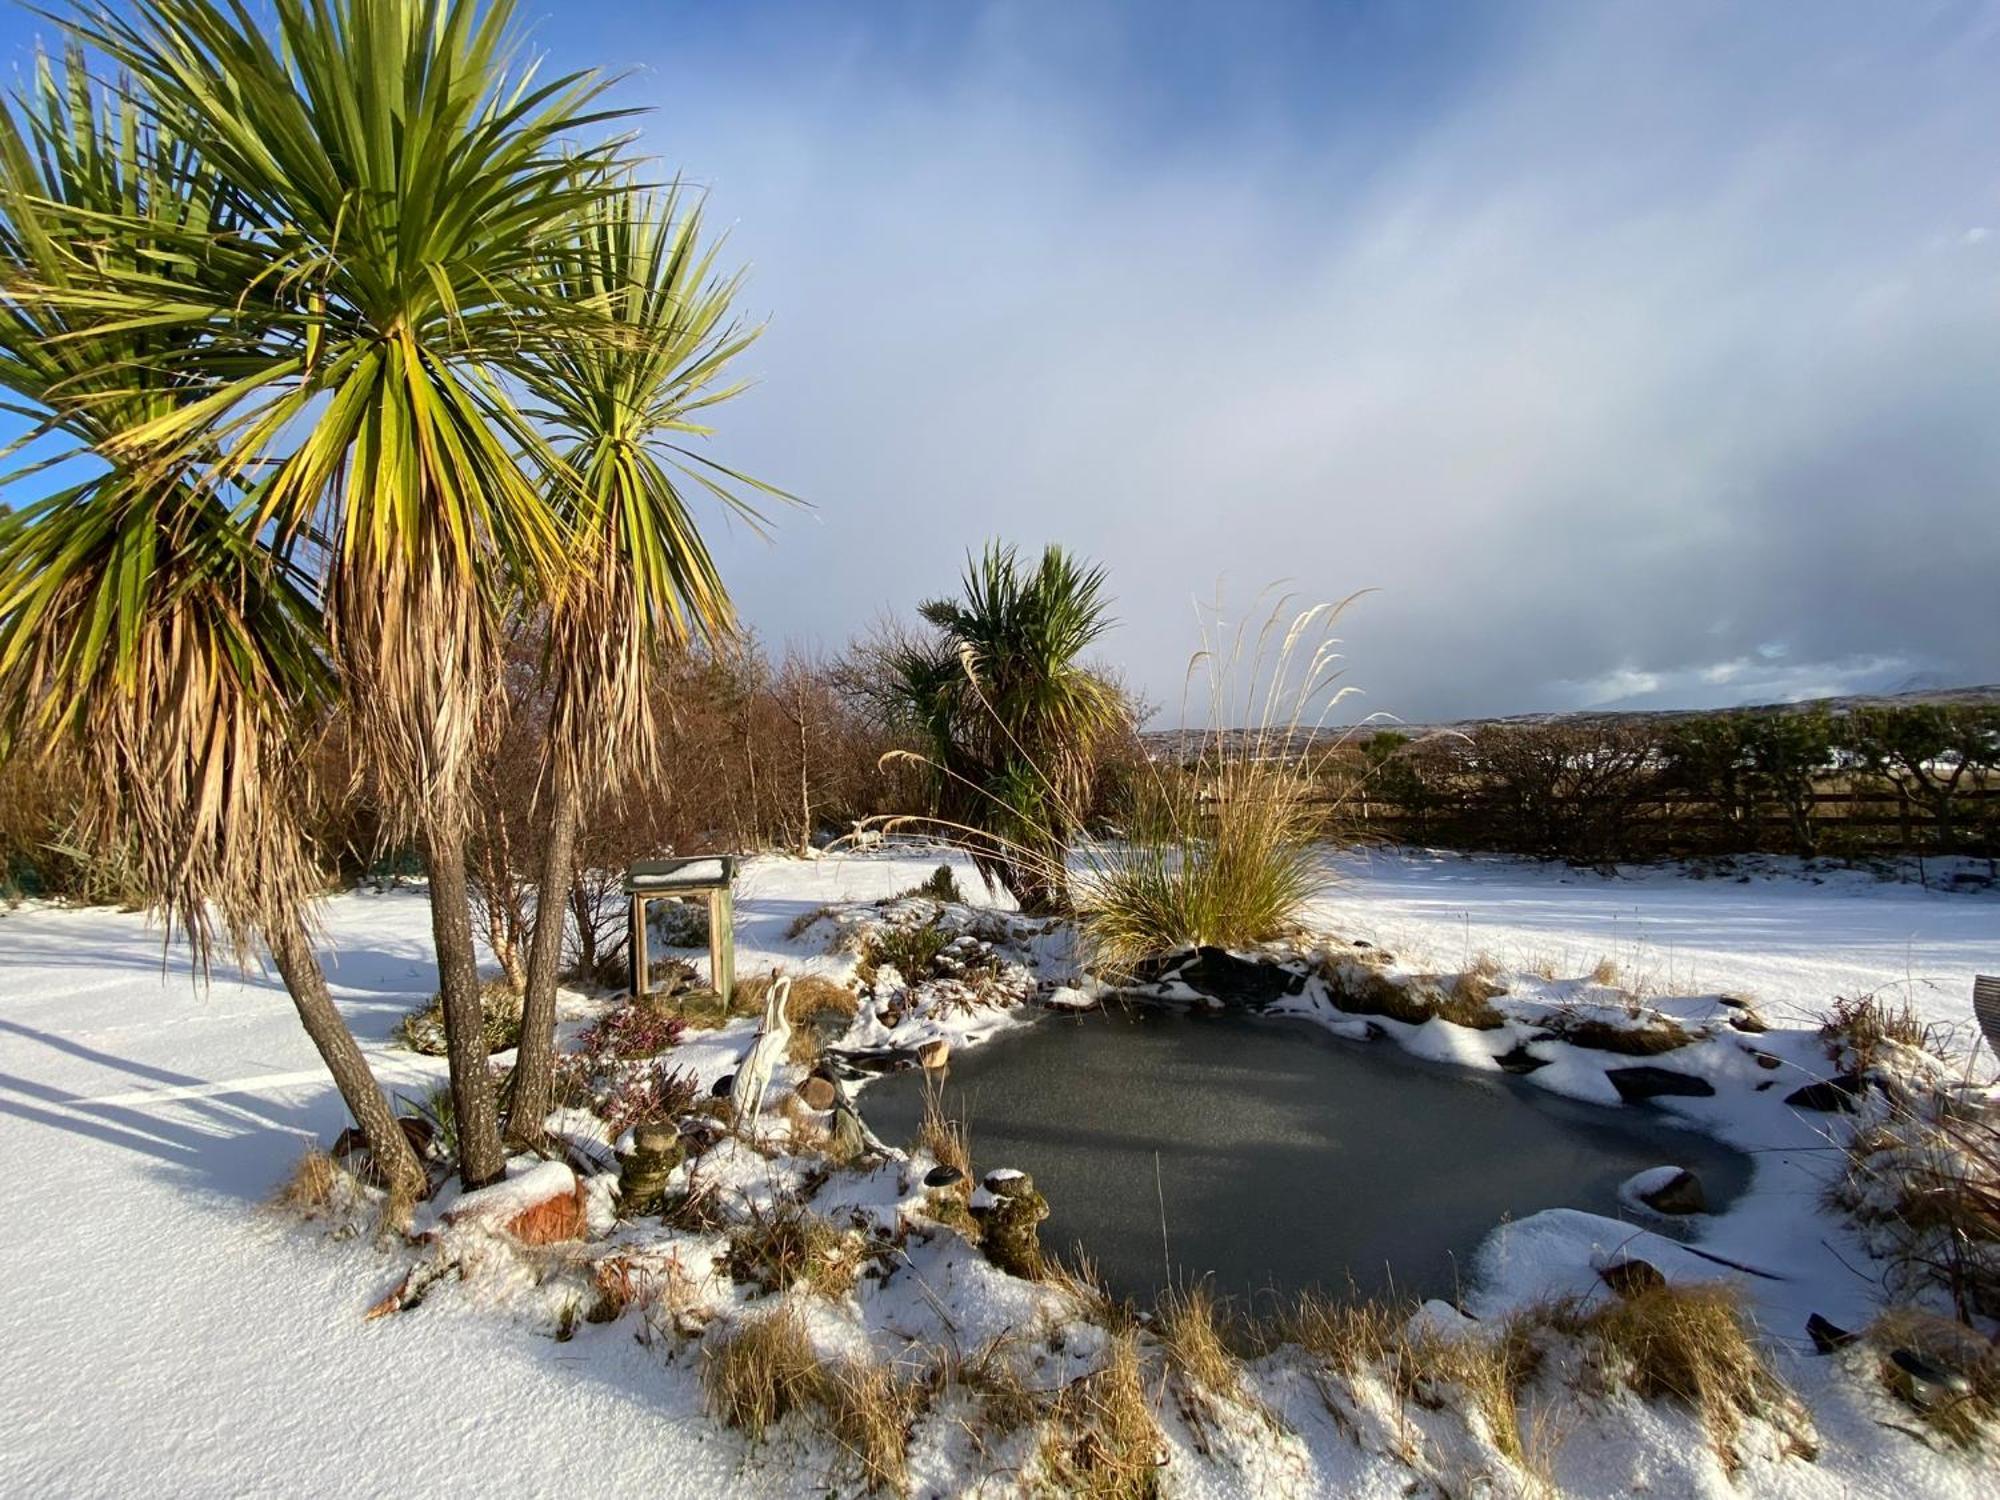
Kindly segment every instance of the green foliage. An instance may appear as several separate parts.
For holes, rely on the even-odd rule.
[[[520,1043],[522,997],[505,979],[496,978],[484,982],[480,992],[483,1037],[488,1054],[510,1050]],[[412,1050],[426,1055],[445,1056],[447,1051],[441,996],[434,995],[424,1006],[404,1017],[396,1029],[397,1040]]]
[[[1083,816],[1098,746],[1126,713],[1119,693],[1105,678],[1082,665],[1081,656],[1111,624],[1103,569],[1084,566],[1061,548],[1050,545],[1033,568],[1022,563],[1014,548],[993,542],[964,572],[961,598],[928,601],[919,611],[934,633],[900,643],[890,651],[889,669],[900,712],[922,742],[935,815],[964,834],[984,877],[1004,884],[1026,911],[1062,910],[1070,901],[1061,850]]]
[[[901,893],[901,897],[915,897],[950,903],[963,903],[964,897],[951,865],[941,863],[926,880],[907,889]]]

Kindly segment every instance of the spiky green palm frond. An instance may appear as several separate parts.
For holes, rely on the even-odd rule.
[[[271,910],[304,898],[313,880],[294,816],[297,760],[285,732],[327,689],[314,608],[283,567],[179,455],[133,448],[80,481],[0,517],[0,750],[74,756],[89,788],[78,833],[91,848],[115,850],[205,959],[215,913],[240,950]],[[174,367],[175,333],[80,308],[59,289],[95,287],[103,277],[173,256],[188,283],[227,281],[232,265],[180,254],[179,245],[224,237],[238,220],[212,171],[182,140],[149,124],[135,107],[94,90],[74,53],[61,68],[41,59],[30,90],[0,115],[0,255],[7,291],[0,303],[0,383],[30,425],[22,444],[48,438],[62,447],[57,460],[101,451],[116,434],[198,404],[208,392],[199,378]],[[127,232],[112,240],[75,234],[78,215],[122,217]]]
[[[761,331],[738,322],[731,311],[742,277],[714,271],[720,242],[705,243],[699,206],[685,206],[678,191],[657,195],[630,189],[584,207],[553,253],[559,297],[601,314],[538,354],[524,372],[533,416],[546,425],[560,465],[549,477],[570,532],[567,576],[550,606],[550,673],[554,684],[551,748],[594,770],[593,785],[613,785],[650,755],[649,692],[653,651],[698,635],[714,638],[734,627],[734,610],[689,501],[706,496],[755,528],[763,524],[758,498],[792,501],[784,492],[716,462],[690,444],[710,432],[697,415],[741,392],[744,383],[730,379],[731,364]]]
[[[514,0],[276,0],[269,34],[234,0],[135,0],[117,10],[93,5],[74,29],[148,85],[157,118],[202,154],[245,206],[267,268],[238,294],[236,322],[214,333],[222,306],[130,276],[101,294],[100,309],[128,321],[210,329],[202,359],[221,390],[214,400],[122,431],[111,449],[213,454],[212,483],[255,474],[256,521],[286,539],[317,529],[329,541],[323,591],[334,652],[389,809],[451,837],[459,826],[494,673],[494,604],[505,586],[559,573],[565,529],[521,457],[542,452],[540,437],[508,394],[508,374],[594,309],[563,303],[550,239],[614,186],[606,174],[620,143],[585,139],[618,114],[597,105],[605,82],[586,72],[544,81],[518,58]]]

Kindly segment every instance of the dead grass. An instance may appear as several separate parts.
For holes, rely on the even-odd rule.
[[[1797,1443],[1810,1444],[1810,1431],[1798,1402],[1769,1367],[1758,1348],[1738,1291],[1718,1283],[1662,1286],[1607,1301],[1585,1312],[1575,1303],[1553,1305],[1540,1313],[1539,1322],[1587,1343],[1600,1376],[1610,1385],[1627,1387],[1643,1398],[1672,1400],[1696,1413],[1726,1463],[1731,1463],[1734,1443],[1746,1418],[1762,1418],[1788,1430]]]
[[[310,1148],[303,1153],[290,1174],[273,1195],[273,1207],[304,1218],[315,1217],[331,1209],[339,1192],[343,1173],[331,1156],[318,1148]]]
[[[1878,1373],[1885,1386],[1935,1432],[1962,1448],[1978,1446],[2000,1420],[2000,1350],[1961,1323],[1905,1307],[1887,1311],[1864,1333],[1865,1343],[1878,1358]],[[1896,1349],[1912,1350],[1933,1364],[1965,1380],[1969,1388],[1961,1395],[1928,1402],[1919,1398],[1907,1376],[1888,1357]]]
[[[1821,1018],[1818,1033],[1830,1059],[1856,1072],[1866,1072],[1876,1064],[1888,1046],[1904,1047],[1942,1057],[1945,1051],[1937,1031],[1922,1020],[1907,998],[1893,1005],[1876,994],[1868,994],[1854,999],[1839,997]]]
[[[831,915],[831,907],[822,905],[805,911],[794,917],[784,930],[784,936],[787,941],[795,941],[813,926]]]
[[[1428,1328],[1411,1329],[1413,1305],[1362,1298],[1338,1300],[1306,1292],[1274,1320],[1270,1335],[1278,1342],[1296,1344],[1334,1373],[1351,1378],[1373,1373],[1388,1381],[1398,1397],[1433,1411],[1459,1401],[1479,1414],[1495,1447],[1514,1462],[1526,1464],[1529,1447],[1519,1422],[1517,1399],[1541,1362],[1529,1325],[1517,1319],[1496,1328],[1452,1336]]]
[[[1609,956],[1601,956],[1586,977],[1592,983],[1602,987],[1615,987],[1619,982],[1621,971],[1619,964]]]
[[[712,1336],[704,1342],[702,1378],[711,1409],[726,1424],[744,1431],[752,1442],[761,1441],[772,1426],[814,1400],[821,1362],[795,1309],[787,1304],[764,1316],[742,1322],[726,1336]]]
[[[973,1181],[968,1125],[947,1115],[942,1102],[942,1089],[934,1082],[927,1082],[924,1109],[919,1125],[915,1144],[919,1150],[930,1155],[939,1165],[955,1167],[966,1174],[967,1182]]]
[[[1655,1015],[1642,1019],[1638,1025],[1622,1025],[1597,1017],[1575,1014],[1557,1014],[1543,1022],[1558,1038],[1575,1046],[1627,1056],[1657,1056],[1689,1044],[1699,1038],[1668,1017]]]
[[[1160,1494],[1164,1441],[1144,1387],[1135,1335],[1128,1331],[1112,1336],[1099,1369],[1065,1386],[1055,1397],[1040,1450],[1041,1463],[1036,1485],[1037,1492],[1093,1500],[1150,1500]]]
[[[1829,1200],[1872,1229],[1871,1247],[1895,1269],[1895,1288],[1906,1293],[1932,1287],[1946,1294],[1960,1319],[2000,1316],[2000,1109],[1941,1094],[1937,1099],[1898,1109],[1882,1122],[1856,1133],[1848,1145],[1845,1172],[1829,1191]]]
[[[1233,1329],[1228,1311],[1216,1298],[1206,1281],[1168,1291],[1158,1302],[1154,1327],[1167,1359],[1180,1409],[1203,1452],[1208,1450],[1207,1433],[1215,1424],[1223,1406],[1234,1406],[1254,1413],[1275,1429],[1280,1421],[1245,1381],[1243,1362],[1229,1339]]]
[[[740,1283],[755,1284],[768,1293],[803,1284],[819,1296],[840,1297],[852,1290],[865,1258],[859,1236],[840,1229],[796,1202],[782,1204],[770,1213],[756,1215],[751,1223],[732,1234],[725,1262],[733,1278]]]
[[[980,1406],[983,1431],[973,1435],[1004,1437],[1040,1419],[1049,1403],[1045,1394],[1034,1389],[1007,1356],[1009,1339],[1004,1335],[990,1339],[971,1355],[948,1354],[940,1361],[935,1380],[944,1387],[957,1387],[972,1394]]]
[[[1053,1255],[1045,1256],[1043,1281],[1066,1295],[1082,1319],[1117,1335],[1128,1334],[1137,1328],[1137,1311],[1129,1300],[1114,1297],[1105,1284],[1094,1263],[1078,1248],[1067,1262]]]
[[[1504,1018],[1489,1002],[1501,990],[1475,975],[1457,975],[1445,990],[1426,982],[1401,983],[1376,968],[1337,959],[1324,966],[1323,975],[1339,1008],[1353,1014],[1381,1016],[1418,1026],[1436,1017],[1471,1029],[1490,1030],[1504,1025]]]
[[[765,1316],[741,1323],[729,1336],[709,1340],[704,1348],[703,1381],[711,1409],[724,1423],[744,1431],[753,1443],[762,1440],[775,1425],[796,1413],[807,1416],[855,1462],[867,1491],[906,1491],[908,1435],[921,1401],[921,1387],[883,1365],[850,1360],[823,1360],[813,1346],[795,1308],[787,1305]]]

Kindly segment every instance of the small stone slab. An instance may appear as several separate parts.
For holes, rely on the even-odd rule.
[[[812,1110],[821,1111],[831,1108],[837,1094],[834,1083],[826,1077],[815,1075],[806,1078],[796,1087],[796,1092],[802,1103]]]
[[[1618,1261],[1599,1269],[1599,1276],[1608,1287],[1621,1298],[1629,1299],[1648,1292],[1664,1288],[1667,1284],[1664,1274],[1649,1262],[1642,1259],[1633,1258]]]
[[[1219,947],[1205,945],[1143,965],[1135,973],[1135,978],[1148,983],[1170,979],[1214,1000],[1260,1009],[1304,990],[1306,975],[1275,961],[1240,958]]]
[[[1815,1312],[1809,1316],[1805,1326],[1805,1330],[1816,1351],[1823,1355],[1831,1354],[1854,1343],[1859,1335],[1842,1328]]]
[[[1636,1103],[1662,1097],[1712,1097],[1715,1092],[1713,1085],[1703,1078],[1654,1065],[1639,1065],[1606,1070],[1606,1076],[1625,1103]]]
[[[1784,1102],[1791,1107],[1827,1113],[1852,1112],[1857,1108],[1856,1098],[1866,1085],[1861,1076],[1849,1074],[1808,1084],[1787,1095]]]
[[[1707,1213],[1708,1209],[1704,1190],[1700,1181],[1693,1173],[1682,1169],[1673,1178],[1654,1190],[1637,1194],[1640,1201],[1658,1213],[1677,1216]]]
[[[1502,1070],[1511,1074],[1524,1075],[1549,1065],[1550,1060],[1536,1056],[1530,1052],[1526,1043],[1518,1043],[1511,1050],[1496,1057],[1495,1061]]]
[[[967,1181],[967,1174],[958,1166],[947,1164],[940,1164],[925,1174],[923,1181],[925,1187],[933,1189],[948,1189],[959,1185]]]

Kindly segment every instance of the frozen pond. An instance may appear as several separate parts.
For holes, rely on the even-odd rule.
[[[1029,1171],[1052,1205],[1042,1243],[1065,1256],[1080,1242],[1115,1291],[1144,1299],[1172,1278],[1213,1277],[1217,1291],[1240,1297],[1275,1289],[1452,1296],[1480,1239],[1502,1219],[1560,1206],[1625,1216],[1616,1188],[1635,1172],[1668,1163],[1692,1169],[1719,1210],[1749,1182],[1749,1160],[1703,1134],[1674,1126],[1658,1113],[1573,1102],[1504,1075],[1480,1074],[1412,1058],[1390,1043],[1348,1043],[1309,1023],[1227,1013],[1115,1008],[1048,1020],[952,1058],[945,1105],[968,1123],[976,1173],[1007,1165]],[[922,1075],[909,1071],[869,1085],[860,1104],[872,1127],[892,1144],[911,1140],[924,1104]]]

